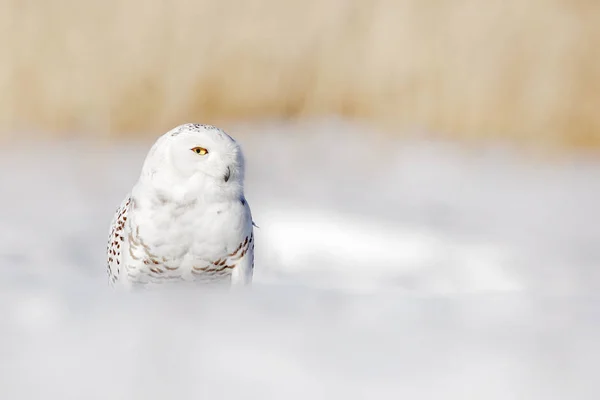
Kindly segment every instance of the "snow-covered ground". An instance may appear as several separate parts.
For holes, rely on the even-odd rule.
[[[363,128],[332,122],[318,124],[243,126],[230,132],[243,142],[248,162],[247,194],[258,226],[255,283],[251,291],[235,293],[209,292],[152,293],[132,296],[111,293],[106,285],[104,254],[108,224],[118,203],[136,179],[150,142],[108,145],[79,142],[59,143],[31,142],[0,150],[0,369],[0,399],[159,399],[172,398],[241,399],[597,399],[600,395],[597,373],[600,347],[600,165],[583,159],[552,164],[529,160],[497,147],[485,151],[465,152],[444,143],[396,142]]]

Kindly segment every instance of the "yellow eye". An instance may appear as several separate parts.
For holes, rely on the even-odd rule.
[[[190,149],[197,154],[201,155],[205,155],[208,154],[208,150],[202,147],[197,147]]]

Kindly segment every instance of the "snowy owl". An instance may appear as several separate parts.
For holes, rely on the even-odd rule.
[[[233,285],[251,284],[254,265],[254,247],[253,224],[250,208],[244,196],[244,158],[239,144],[221,129],[210,125],[184,124],[173,129],[160,137],[150,150],[143,164],[139,179],[117,210],[111,224],[107,252],[107,266],[110,285],[127,288],[156,286],[172,282],[226,283]]]

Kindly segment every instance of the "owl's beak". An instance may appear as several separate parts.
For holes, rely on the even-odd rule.
[[[227,183],[230,178],[231,174],[231,169],[228,165],[227,170],[224,177],[224,178],[225,183],[226,181]]]

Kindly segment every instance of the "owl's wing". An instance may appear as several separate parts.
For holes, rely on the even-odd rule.
[[[249,235],[245,237],[236,251],[227,256],[226,264],[236,264],[235,268],[233,268],[231,278],[231,285],[247,285],[252,282],[254,265],[254,237],[251,225]]]
[[[228,257],[238,265],[233,269],[231,277],[231,284],[239,286],[248,285],[252,283],[254,268],[254,236],[253,229],[254,225],[252,215],[249,204],[243,196],[240,200],[244,207],[245,222],[242,229],[244,238],[237,249],[232,253]]]
[[[131,200],[129,194],[117,209],[111,223],[109,234],[107,249],[107,272],[110,286],[114,286],[120,276],[121,270],[123,267],[123,253],[125,237],[125,224],[127,220],[127,216]]]

